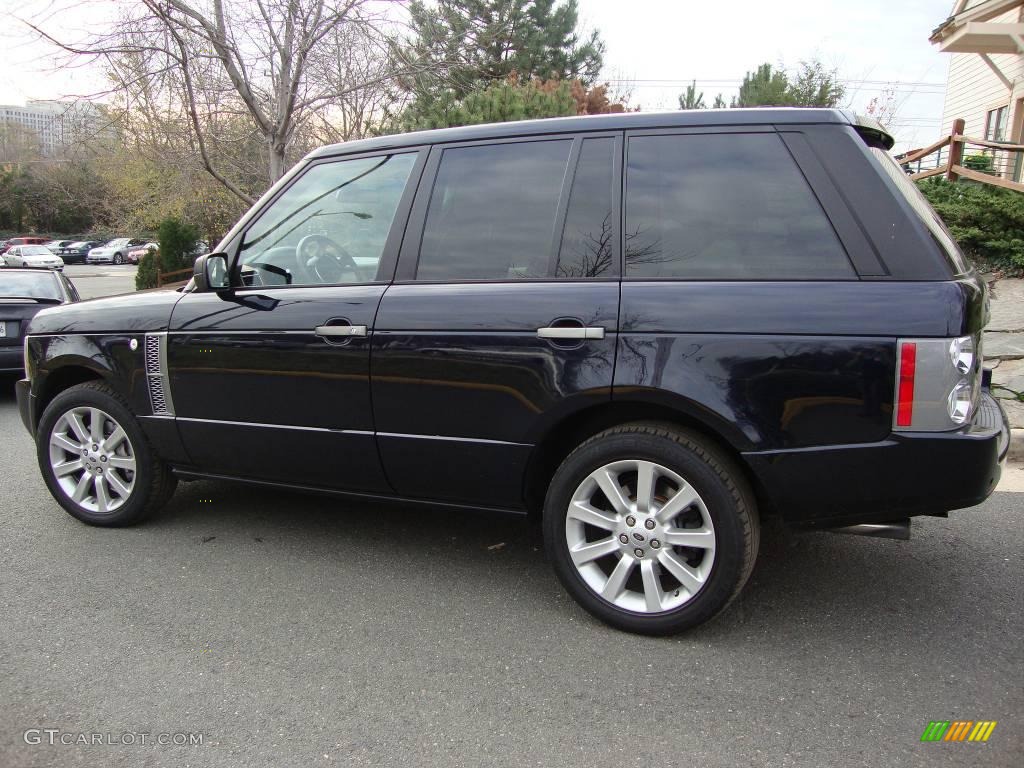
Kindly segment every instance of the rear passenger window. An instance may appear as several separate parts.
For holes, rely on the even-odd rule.
[[[611,138],[584,139],[572,186],[555,275],[560,278],[583,278],[604,277],[617,274],[617,266],[613,261],[615,250],[614,245],[617,229],[614,222],[613,157],[615,140]]]
[[[444,150],[430,200],[420,251],[416,277],[420,280],[511,279],[548,277],[556,215],[572,140],[555,140],[462,147]]]
[[[856,277],[850,261],[816,198],[779,137],[772,134],[641,135],[629,139],[627,161],[625,267],[628,278],[657,278],[767,280],[776,279],[846,279]]]

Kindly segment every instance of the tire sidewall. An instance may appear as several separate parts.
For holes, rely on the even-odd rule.
[[[547,493],[544,512],[544,536],[547,553],[561,582],[575,599],[590,613],[612,625],[630,631],[658,635],[675,633],[704,622],[716,615],[731,600],[744,576],[744,554],[748,545],[743,524],[737,512],[737,499],[713,468],[695,452],[667,437],[636,432],[609,435],[582,447],[568,457],[557,471]],[[653,615],[634,612],[617,607],[595,594],[585,582],[572,562],[566,541],[565,526],[569,503],[578,486],[591,472],[613,461],[630,459],[653,461],[673,470],[694,487],[704,502],[715,530],[716,542],[715,560],[709,577],[696,596],[674,610]]]
[[[131,412],[114,397],[85,385],[79,385],[63,392],[54,398],[44,411],[37,430],[37,458],[42,476],[52,496],[68,513],[82,521],[96,526],[114,526],[132,524],[145,513],[148,492],[154,481],[152,474],[151,450],[137,421]],[[80,507],[68,497],[57,481],[50,464],[49,443],[52,429],[59,418],[68,411],[77,407],[96,407],[106,412],[124,429],[132,446],[136,462],[135,483],[128,500],[113,513],[104,515],[93,513]]]

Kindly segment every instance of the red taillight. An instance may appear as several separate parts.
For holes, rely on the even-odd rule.
[[[912,425],[916,362],[916,342],[903,342],[900,349],[900,357],[899,380],[897,402],[897,414],[896,425],[902,427],[908,427]]]

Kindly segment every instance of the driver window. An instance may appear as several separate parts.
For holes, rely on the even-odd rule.
[[[241,279],[245,285],[307,285],[372,282],[377,279],[378,268],[395,213],[416,159],[416,152],[320,163],[312,166],[260,215],[247,231],[240,249]]]

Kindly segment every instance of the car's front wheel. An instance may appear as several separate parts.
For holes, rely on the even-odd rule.
[[[136,419],[114,389],[102,382],[88,382],[67,389],[54,398],[43,413],[36,436],[38,462],[49,491],[67,512],[86,523],[103,526],[131,525],[163,506],[173,493],[177,480],[150,446]]]
[[[544,513],[544,531],[547,553],[562,584],[585,609],[613,626],[638,633],[664,635],[688,629],[715,617],[740,591],[752,571],[759,544],[759,526],[754,496],[740,471],[722,451],[702,436],[659,423],[634,423],[612,428],[592,437],[570,454],[558,469],[548,490]]]
[[[124,257],[119,253],[115,253],[112,260],[113,264],[120,265],[124,263]]]

